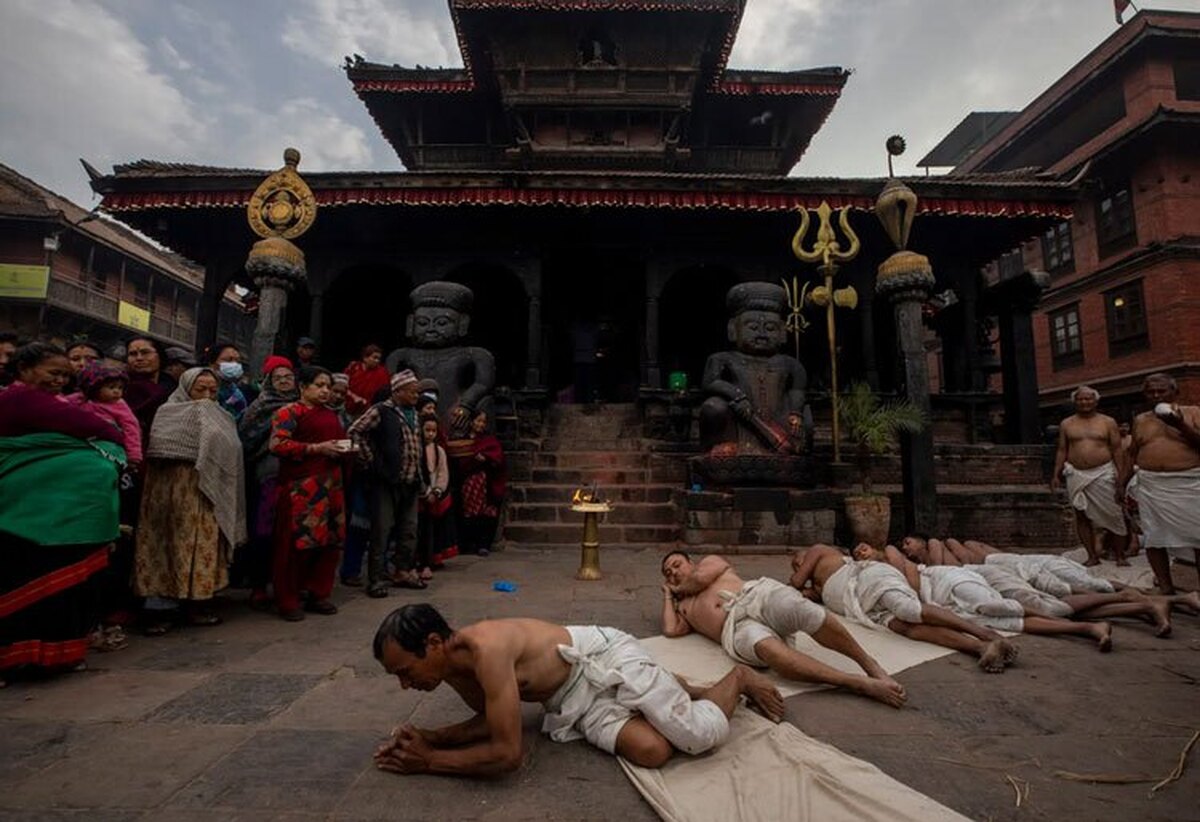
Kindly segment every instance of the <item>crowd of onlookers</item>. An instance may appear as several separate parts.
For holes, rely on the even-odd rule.
[[[336,582],[385,598],[392,586],[425,589],[439,567],[462,551],[486,555],[493,541],[505,492],[504,453],[483,409],[439,407],[439,386],[408,369],[389,374],[378,345],[369,345],[340,373],[318,365],[314,341],[301,337],[293,358],[272,354],[250,372],[237,345],[217,342],[198,355],[139,335],[106,352],[88,341],[20,343],[12,334],[0,334],[0,552],[0,684],[21,669],[69,669],[81,666],[89,649],[119,650],[132,626],[155,636],[181,625],[219,625],[212,598],[230,586],[249,590],[249,605],[293,621],[338,611],[330,598]],[[462,422],[448,440],[445,420]]]

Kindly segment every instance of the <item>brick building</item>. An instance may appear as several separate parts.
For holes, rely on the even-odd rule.
[[[950,175],[1034,171],[1044,178],[1078,180],[1080,195],[1073,216],[1000,260],[994,275],[1034,270],[1050,275],[1033,322],[1041,405],[1045,419],[1056,417],[1074,387],[1086,383],[1100,390],[1106,410],[1126,420],[1140,403],[1140,382],[1149,372],[1166,371],[1179,381],[1185,402],[1200,403],[1200,13],[1143,11],[1126,23],[1019,113],[975,115],[965,132],[991,131],[974,145],[960,133],[962,155]]]
[[[104,349],[138,331],[148,334],[164,343],[195,350],[197,341],[197,311],[205,271],[179,255],[152,244],[124,226],[90,212],[0,164],[0,330],[14,331],[24,339],[47,338],[64,342],[83,336]],[[222,300],[217,331],[220,337],[247,348],[254,323],[232,290]]]

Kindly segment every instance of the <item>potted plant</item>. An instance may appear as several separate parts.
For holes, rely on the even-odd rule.
[[[872,458],[889,452],[894,448],[901,433],[919,433],[927,423],[925,412],[907,399],[883,403],[866,383],[858,382],[851,385],[839,404],[839,413],[842,435],[854,445],[855,457],[862,493],[849,495],[844,500],[846,513],[854,539],[879,548],[885,546],[890,527],[890,500],[887,495],[873,493]]]

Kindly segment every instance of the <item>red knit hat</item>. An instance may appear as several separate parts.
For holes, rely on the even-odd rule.
[[[270,355],[265,360],[263,364],[262,372],[264,376],[268,376],[273,371],[278,368],[283,367],[294,370],[292,362],[286,357],[279,355]]]

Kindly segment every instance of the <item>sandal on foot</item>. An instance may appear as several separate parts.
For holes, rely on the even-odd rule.
[[[432,580],[434,575],[432,570],[430,567],[426,567],[421,570],[419,574],[419,578],[426,583]]]
[[[223,621],[221,617],[214,613],[205,611],[189,614],[186,618],[186,624],[195,627],[208,627],[220,625]]]
[[[364,583],[362,576],[347,576],[341,578],[341,585],[348,587],[363,587]]]
[[[312,600],[305,604],[304,609],[309,612],[321,615],[332,615],[337,613],[338,609],[336,605],[327,599],[321,600]]]
[[[386,598],[389,594],[387,584],[382,582],[377,582],[371,584],[367,589],[367,596],[373,598]]]
[[[396,587],[420,590],[426,589],[427,585],[415,571],[406,571],[404,572],[397,572],[393,577],[393,585]]]
[[[291,622],[297,622],[305,620],[305,614],[303,610],[298,608],[293,610],[281,611],[280,615],[283,620]]]
[[[174,623],[169,620],[157,620],[144,625],[141,632],[146,636],[153,637],[166,635],[174,626]]]

